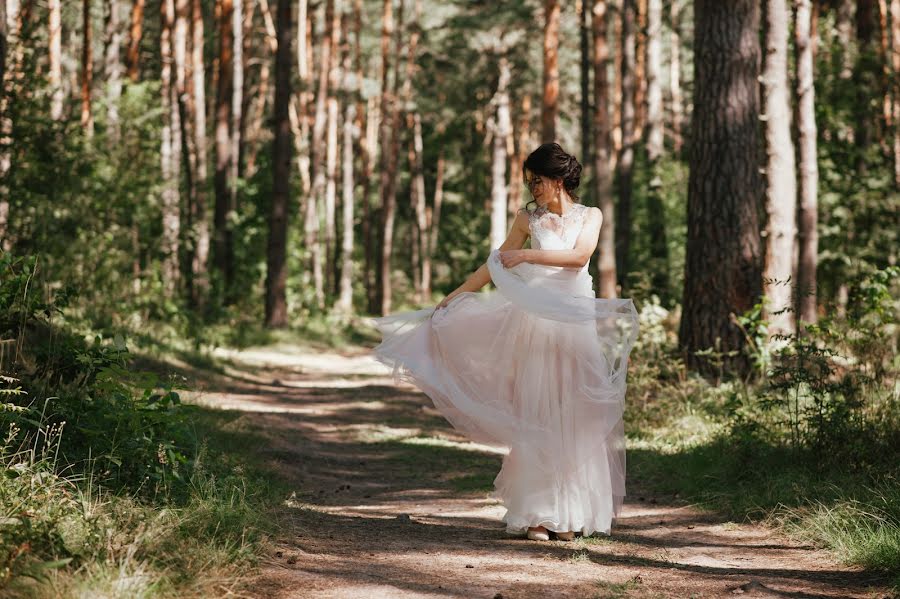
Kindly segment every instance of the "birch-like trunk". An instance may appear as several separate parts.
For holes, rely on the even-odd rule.
[[[501,56],[499,60],[499,73],[497,89],[492,101],[496,116],[490,121],[492,126],[491,209],[490,248],[499,248],[505,239],[507,232],[507,204],[508,198],[506,166],[507,162],[507,143],[511,128],[508,87],[510,82],[511,76],[510,66],[506,57]]]
[[[797,269],[798,314],[800,319],[807,323],[815,323],[817,319],[817,276],[818,238],[817,230],[818,216],[817,196],[818,191],[817,140],[817,127],[815,118],[814,57],[816,41],[813,31],[813,13],[812,0],[795,0],[795,48],[797,76],[796,82],[799,177],[799,212],[798,225],[799,251]]]
[[[62,86],[61,47],[61,0],[48,0],[48,57],[49,61],[48,80],[51,90],[51,118],[57,121],[62,119],[64,95]],[[6,0],[0,0],[4,5]]]
[[[795,169],[795,157],[791,129],[792,116],[788,78],[788,41],[789,15],[786,0],[767,0],[766,21],[766,57],[763,78],[767,151],[767,184],[766,205],[768,215],[764,272],[764,292],[770,302],[767,311],[770,334],[792,334],[796,327],[791,293],[796,225],[797,187]]]

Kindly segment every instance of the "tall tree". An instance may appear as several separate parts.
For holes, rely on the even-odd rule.
[[[716,0],[696,0],[694,19],[694,107],[692,116],[688,200],[688,220],[683,309],[678,343],[689,366],[711,374],[716,370],[714,363],[695,353],[712,347],[725,354],[722,364],[729,369],[743,369],[749,365],[739,352],[745,341],[743,333],[732,319],[732,314],[741,314],[758,302],[761,290],[760,238],[757,211],[765,188],[759,171],[760,159],[758,82],[760,54],[759,27],[759,4],[754,0],[736,0],[726,3]]]
[[[676,153],[680,153],[683,143],[682,128],[683,130],[684,106],[681,85],[681,54],[682,0],[671,0],[669,4],[670,36],[669,46],[670,50],[669,64],[670,108],[670,116],[672,136],[672,144]]]
[[[173,36],[175,17],[175,7],[174,0],[164,0],[160,3],[161,15],[160,57],[162,62],[161,81],[161,89],[163,112],[163,122],[160,157],[164,189],[162,193],[163,249],[163,283],[166,297],[174,297],[179,283],[179,258],[181,223],[179,189],[181,146],[179,114],[173,88],[173,72],[174,59]]]
[[[210,243],[210,233],[207,212],[207,180],[208,176],[205,77],[204,50],[204,24],[201,0],[192,0],[191,9],[191,19],[192,85],[191,112],[194,117],[194,142],[196,157],[196,176],[197,184],[194,197],[192,218],[195,238],[195,250],[193,254],[192,273],[195,294],[193,300],[196,305],[201,305],[205,302],[209,287],[208,266]]]
[[[145,0],[134,0],[132,6],[129,34],[129,43],[127,53],[127,65],[128,70],[127,75],[132,82],[138,82],[140,74],[140,51],[145,3]]]
[[[576,7],[579,18],[580,66],[580,75],[581,93],[580,97],[581,119],[581,149],[582,163],[592,165],[591,154],[591,123],[592,119],[591,106],[591,90],[590,75],[592,63],[590,41],[590,0],[577,0]]]
[[[336,294],[339,275],[338,253],[336,246],[336,228],[338,137],[339,113],[338,94],[340,68],[338,50],[341,40],[341,23],[340,12],[337,7],[332,7],[329,27],[331,31],[330,42],[331,42],[330,61],[328,69],[329,84],[326,105],[326,183],[324,199],[325,213],[325,223],[326,287],[332,296]]]
[[[598,270],[598,296],[605,298],[617,298],[615,247],[615,213],[612,189],[612,178],[611,167],[612,141],[610,123],[609,99],[610,93],[607,73],[609,64],[609,50],[607,44],[607,18],[608,4],[606,0],[593,0],[592,7],[594,94],[593,130],[594,166],[594,198],[603,215],[598,246],[599,255]]]
[[[511,129],[508,87],[510,83],[511,73],[509,62],[506,57],[501,55],[498,61],[499,73],[497,89],[492,101],[492,106],[495,113],[488,122],[492,140],[491,187],[491,215],[490,248],[499,248],[506,237],[507,229],[508,192],[506,167],[508,158],[507,151],[507,145]]]
[[[797,76],[796,80],[799,175],[799,211],[798,226],[799,250],[797,270],[798,314],[801,320],[808,323],[815,323],[817,319],[817,274],[818,236],[817,232],[818,214],[817,198],[818,192],[817,135],[814,105],[814,56],[816,41],[814,36],[812,0],[795,0],[795,20],[794,27]]]
[[[344,41],[342,56],[343,85],[346,96],[344,111],[342,139],[342,227],[341,246],[339,292],[336,308],[339,313],[350,314],[353,309],[353,257],[354,235],[354,193],[355,189],[354,176],[354,159],[357,100],[360,93],[358,88],[359,82],[352,77],[353,69],[353,53],[351,49],[349,26],[350,13],[344,13],[342,20],[342,28],[346,33],[341,37]]]
[[[230,182],[232,155],[231,132],[231,106],[233,79],[233,0],[218,0],[218,42],[217,81],[215,99],[215,166],[214,181],[215,203],[214,226],[214,265],[220,276],[225,292],[224,297],[227,303],[231,297],[234,275],[233,216],[236,208]]]
[[[889,52],[890,56],[890,88],[888,92],[891,98],[892,145],[894,162],[894,180],[896,188],[900,188],[900,0],[890,0],[890,5],[888,27],[890,34]]]
[[[649,0],[647,4],[646,56],[646,146],[651,178],[649,183],[648,206],[648,225],[652,266],[652,284],[655,292],[665,297],[668,293],[669,268],[668,245],[666,232],[667,224],[663,199],[660,161],[664,150],[664,126],[662,96],[662,0]]]
[[[621,149],[616,165],[616,172],[618,195],[618,203],[616,213],[616,268],[619,285],[624,286],[629,267],[631,236],[631,210],[635,133],[635,80],[636,24],[637,20],[636,7],[636,0],[623,0],[622,11],[622,35],[621,40],[622,50],[620,75],[621,79]]]
[[[49,58],[48,65],[49,69],[48,74],[49,83],[51,88],[51,118],[58,121],[62,119],[63,113],[63,102],[64,94],[62,86],[62,70],[61,61],[62,57],[61,32],[61,0],[48,0],[48,40]]]
[[[764,291],[770,302],[767,311],[770,323],[769,331],[773,334],[792,334],[796,327],[791,295],[794,249],[796,233],[796,191],[795,158],[791,130],[790,90],[788,80],[788,39],[789,17],[786,0],[767,0],[766,21],[766,56],[763,80],[765,107],[765,127],[768,159],[766,204],[768,216],[766,230],[766,249],[764,271]]]
[[[107,88],[107,119],[110,130],[109,137],[113,144],[117,144],[120,136],[119,114],[118,110],[122,89],[122,66],[120,50],[122,43],[122,34],[118,0],[108,0],[107,7],[107,15],[105,36],[106,40],[106,51],[104,57],[104,72]]]
[[[291,0],[277,0],[277,49],[275,61],[274,140],[272,153],[273,171],[273,189],[268,221],[268,231],[265,319],[267,327],[283,327],[287,325],[286,282],[287,274],[286,264],[290,170],[291,162],[291,129],[288,110],[291,93],[290,78],[292,25],[291,20]]]
[[[542,131],[541,129],[542,142],[551,142],[556,141],[556,132],[558,120],[559,74],[558,58],[559,36],[560,6],[559,0],[544,0],[543,77],[543,96],[541,116]]]
[[[93,85],[93,54],[92,50],[93,40],[90,9],[91,5],[90,0],[82,0],[82,18],[83,32],[82,55],[81,104],[81,125],[85,130],[87,137],[93,136],[94,122],[91,93]]]
[[[413,96],[414,84],[417,75],[418,45],[421,32],[421,20],[422,4],[421,0],[415,0],[414,11],[408,27],[409,37],[407,56],[406,78],[404,82],[404,92],[405,102],[408,107],[407,114],[407,129],[412,132],[409,147],[409,160],[411,181],[410,186],[410,194],[412,206],[414,239],[412,248],[414,275],[415,301],[421,302],[427,300],[425,283],[429,276],[431,265],[428,249],[427,204],[425,195],[424,150],[421,117],[416,100]]]

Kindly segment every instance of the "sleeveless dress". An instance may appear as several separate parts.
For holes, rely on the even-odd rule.
[[[372,350],[375,358],[391,368],[394,380],[409,382],[420,388],[453,426],[474,441],[508,448],[491,494],[507,507],[503,520],[509,533],[524,533],[528,527],[542,525],[551,530],[609,534],[625,495],[625,452],[623,414],[628,358],[638,332],[637,313],[631,299],[596,299],[587,263],[580,269],[523,263],[507,270],[499,260],[499,249],[492,249],[486,263],[496,290],[460,293],[444,308],[433,313],[434,307],[372,319],[384,339]],[[548,250],[573,249],[589,208],[575,203],[562,217],[540,206],[528,216],[533,249]]]

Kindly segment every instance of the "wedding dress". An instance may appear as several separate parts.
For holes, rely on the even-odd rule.
[[[394,379],[408,381],[420,388],[453,426],[474,441],[508,448],[491,494],[507,507],[503,520],[509,533],[522,533],[530,526],[544,526],[551,530],[609,534],[625,495],[625,454],[623,412],[628,358],[638,332],[637,314],[631,299],[596,299],[587,264],[580,268],[558,267],[523,263],[507,270],[500,261],[497,248],[492,250],[486,263],[496,290],[459,293],[446,307],[433,313],[433,308],[397,313],[373,320],[384,340],[373,350],[374,357],[392,369]],[[574,203],[562,217],[540,206],[528,216],[533,249],[550,250],[573,249],[589,208]]]

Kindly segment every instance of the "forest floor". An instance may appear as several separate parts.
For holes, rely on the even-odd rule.
[[[841,565],[831,553],[798,543],[761,524],[732,522],[674,497],[657,495],[643,485],[639,473],[629,472],[625,511],[609,535],[544,542],[507,535],[500,519],[505,509],[488,495],[503,458],[499,450],[467,442],[430,405],[428,398],[412,387],[394,385],[387,371],[363,351],[310,350],[286,344],[246,351],[216,351],[223,367],[215,371],[181,365],[191,391],[181,394],[194,403],[231,411],[224,433],[255,440],[240,447],[273,471],[288,490],[283,504],[275,508],[276,534],[256,576],[248,587],[249,596],[272,598],[364,598],[453,597],[490,599],[644,597],[890,597],[886,582],[857,568]]]

